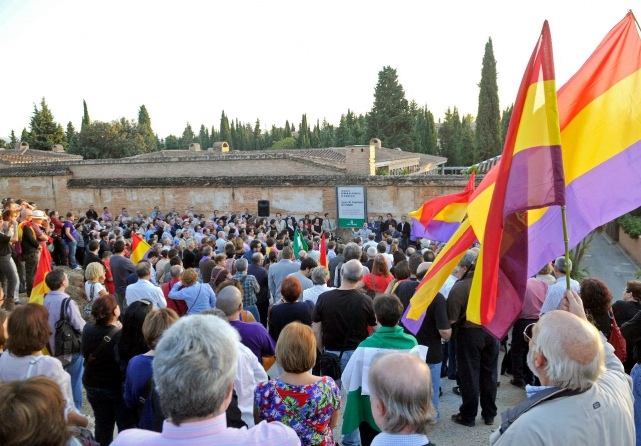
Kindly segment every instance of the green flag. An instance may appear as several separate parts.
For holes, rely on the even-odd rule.
[[[297,260],[298,258],[298,253],[302,250],[307,251],[308,247],[300,232],[296,229],[295,232],[294,236],[293,245],[294,255]]]

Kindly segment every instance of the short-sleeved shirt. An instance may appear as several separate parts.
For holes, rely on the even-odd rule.
[[[345,343],[345,351],[355,350],[358,346],[368,335],[368,326],[374,326],[376,322],[372,298],[356,290],[347,290],[335,289],[320,295],[313,312],[312,321],[322,323],[322,339],[325,350],[340,351]],[[353,325],[349,339],[345,341],[346,336]]]
[[[439,330],[446,330],[451,328],[448,318],[447,311],[447,299],[439,292],[427,308],[423,322],[419,330],[415,336],[418,344],[429,347],[426,360],[427,364],[439,364],[443,359],[441,344],[441,336]],[[419,282],[416,280],[411,280],[399,284],[395,292],[401,301],[406,310],[415,292],[415,289]],[[404,327],[405,333],[412,334],[412,333]]]
[[[275,344],[274,342],[264,327],[260,323],[254,322],[243,322],[238,320],[236,321],[229,321],[232,326],[240,333],[242,344],[249,348],[256,356],[259,362],[263,365],[262,358],[264,356],[275,356]]]
[[[470,291],[472,286],[473,272],[469,272],[467,276],[453,285],[448,296],[447,303],[447,312],[449,320],[458,321],[462,320],[466,314]],[[481,326],[465,320],[461,326],[461,328],[480,328]]]
[[[66,221],[63,225],[63,238],[66,240],[71,241],[71,240],[68,236],[67,238],[66,230],[68,227],[69,231],[69,234],[73,237],[74,241],[77,241],[77,234],[74,226],[72,222]]]
[[[269,334],[276,343],[283,328],[288,324],[292,322],[297,321],[309,326],[311,326],[312,320],[313,303],[309,302],[298,302],[286,303],[282,303],[271,307],[269,318]]]
[[[332,413],[341,409],[341,397],[340,390],[332,378],[325,376],[315,383],[299,386],[288,384],[278,378],[259,384],[255,391],[254,401],[259,410],[260,418],[269,422],[279,421],[295,430],[301,441],[301,445],[328,446],[334,444],[331,430],[329,426]]]

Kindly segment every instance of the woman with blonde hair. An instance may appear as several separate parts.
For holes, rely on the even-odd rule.
[[[180,281],[175,284],[169,293],[169,298],[176,300],[183,300],[187,305],[187,315],[196,314],[207,308],[214,308],[216,299],[214,292],[209,284],[198,283],[198,274],[192,267],[185,270]]]
[[[99,261],[88,264],[85,273],[86,280],[85,285],[85,291],[88,301],[85,312],[89,317],[91,313],[91,306],[95,298],[109,294],[104,285],[106,278],[106,273],[105,268]]]
[[[314,376],[309,372],[315,363],[317,347],[316,340],[311,327],[298,322],[292,322],[283,328],[276,346],[276,359],[284,371],[279,377],[258,385],[254,393],[255,417],[257,423],[261,420],[278,421],[293,428],[299,437],[302,445],[335,445],[332,430],[338,423],[341,400],[340,390],[332,378]]]

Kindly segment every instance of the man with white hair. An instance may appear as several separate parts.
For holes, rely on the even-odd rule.
[[[431,444],[425,433],[428,425],[433,419],[434,409],[432,405],[432,388],[430,371],[425,362],[413,355],[406,353],[391,353],[380,357],[374,361],[369,371],[369,384],[371,409],[373,417],[382,432],[375,437],[371,445],[375,446],[404,445],[427,445]]]
[[[153,376],[163,412],[166,417],[161,433],[138,429],[131,429],[121,432],[112,444],[116,446],[133,445],[206,445],[227,444],[272,446],[301,444],[294,430],[278,422],[262,422],[249,430],[227,428],[225,412],[230,403],[236,378],[239,335],[230,325],[218,318],[207,315],[194,315],[182,318],[165,332],[156,346],[153,368]]]
[[[528,364],[540,380],[543,387],[535,388],[527,387],[529,399],[503,413],[501,427],[491,435],[490,444],[500,446],[517,444],[521,446],[548,445],[592,444],[617,446],[635,444],[634,411],[630,377],[626,375],[622,364],[614,354],[614,349],[597,329],[587,321],[581,298],[575,291],[568,291],[562,300],[562,311],[550,311],[535,324],[528,325],[523,334],[529,343]]]
[[[329,278],[329,273],[327,269],[323,266],[317,266],[312,270],[311,275],[311,279],[313,283],[312,287],[303,291],[302,297],[302,301],[311,301],[315,305],[317,301],[319,296],[325,292],[332,290],[327,286],[327,282]]]
[[[540,311],[539,317],[550,311],[561,309],[561,303],[567,287],[566,280],[566,272],[571,272],[572,268],[572,262],[568,260],[567,266],[565,257],[561,256],[554,261],[554,274],[557,282],[548,288],[545,299]],[[579,284],[575,279],[570,279],[571,289],[578,293],[580,288]]]

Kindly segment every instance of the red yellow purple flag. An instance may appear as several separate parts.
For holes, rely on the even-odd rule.
[[[320,259],[319,261],[321,266],[325,267],[327,269],[328,267],[327,250],[325,234],[323,233],[321,238],[320,253]]]
[[[410,301],[402,320],[403,325],[412,333],[416,334],[420,328],[424,319],[426,310],[433,300],[462,257],[476,240],[476,236],[470,224],[470,220],[466,219],[460,225],[452,237],[440,251],[419,285],[416,292]]]
[[[141,260],[145,258],[148,252],[152,249],[150,245],[145,241],[136,233],[134,232],[132,236],[132,245],[131,260],[135,265]]]
[[[444,242],[447,242],[457,230],[466,214],[469,198],[474,191],[475,179],[474,171],[472,173],[465,190],[459,193],[436,197],[426,202],[418,209],[407,214],[415,220],[413,227],[418,223],[424,228],[420,233],[421,237]]]
[[[45,279],[47,274],[51,271],[52,258],[48,249],[44,248],[41,253],[33,285],[32,291],[30,296],[29,303],[35,303],[43,305],[44,301],[44,297],[50,290],[46,284]]]
[[[565,188],[551,36],[548,25],[546,21],[527,67],[517,95],[500,162],[494,170],[495,181],[488,180],[488,187],[474,197],[468,208],[471,224],[481,244],[467,310],[467,320],[480,325],[497,338],[503,337],[520,313],[526,288],[528,261],[528,223],[526,211],[547,206],[565,204]]]
[[[638,207],[641,203],[641,99],[641,41],[634,16],[630,11],[606,36],[583,65],[558,92],[558,101],[567,203],[567,222],[570,248],[574,247],[592,230]],[[564,253],[563,228],[561,223],[561,211],[557,206],[528,212],[529,232],[529,276],[537,273],[544,264]]]

